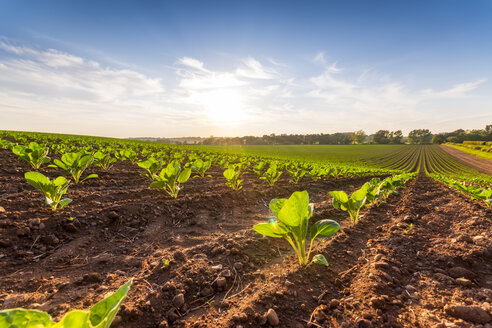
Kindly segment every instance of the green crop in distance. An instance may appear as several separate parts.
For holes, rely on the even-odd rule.
[[[278,238],[283,238],[288,241],[297,254],[301,266],[310,265],[309,260],[312,247],[316,238],[324,238],[329,237],[336,233],[340,229],[340,225],[336,221],[326,219],[318,221],[311,225],[309,232],[310,244],[308,252],[306,253],[306,238],[308,231],[308,226],[309,220],[313,214],[314,207],[309,202],[309,196],[306,190],[301,192],[294,192],[289,199],[273,199],[269,206],[275,217],[268,222],[255,225],[253,229],[259,233],[266,236]],[[313,257],[311,263],[322,264],[326,265],[327,262],[323,255],[319,254]]]
[[[0,311],[0,327],[5,328],[109,328],[121,305],[126,297],[133,280],[130,280],[111,295],[94,305],[88,310],[73,310],[67,313],[59,322],[55,322],[50,318],[49,314],[44,312],[35,310],[15,309],[11,309]]]
[[[62,197],[67,191],[69,183],[64,177],[60,176],[53,180],[51,180],[42,174],[38,172],[25,172],[25,178],[29,184],[36,188],[40,190],[44,193],[45,197],[46,204],[51,207],[52,211],[55,211],[58,207],[62,208],[72,202],[72,200],[68,198],[62,199]]]

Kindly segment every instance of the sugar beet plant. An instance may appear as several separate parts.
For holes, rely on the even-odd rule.
[[[224,177],[227,179],[226,185],[230,187],[234,190],[237,191],[243,188],[242,184],[243,180],[241,179],[240,178],[244,172],[243,173],[242,165],[240,164],[229,164],[227,169],[223,172]]]
[[[100,167],[104,170],[106,171],[110,169],[116,161],[116,158],[111,157],[110,153],[105,153],[101,151],[97,151],[93,156],[94,160],[94,165]]]
[[[183,169],[177,160],[170,162],[166,168],[162,169],[159,175],[155,177],[155,181],[150,185],[151,188],[155,188],[163,190],[169,194],[172,198],[177,198],[182,183],[186,182],[190,178],[191,172],[191,168],[185,168]]]
[[[311,225],[309,230],[310,244],[308,252],[306,254],[306,244],[309,220],[313,214],[314,209],[313,205],[309,203],[309,196],[306,190],[301,192],[294,192],[289,199],[273,199],[269,206],[275,217],[271,219],[266,223],[261,223],[254,226],[254,230],[263,235],[278,238],[283,238],[288,241],[297,254],[301,266],[306,266],[312,263],[327,265],[327,260],[323,255],[319,254],[313,257],[310,263],[309,261],[310,255],[315,238],[326,238],[332,236],[340,229],[340,225],[335,221],[326,219],[318,221]]]
[[[45,201],[47,205],[51,207],[52,211],[55,211],[58,207],[62,208],[72,202],[72,200],[68,198],[61,199],[65,193],[66,194],[69,184],[66,178],[61,176],[53,180],[51,180],[42,174],[38,172],[25,172],[25,178],[29,184],[43,192],[45,196]]]
[[[22,145],[17,145],[12,148],[12,152],[17,155],[23,160],[27,162],[35,169],[39,169],[43,163],[47,163],[50,162],[50,158],[47,156],[49,151],[47,147],[40,145],[35,142],[31,142],[27,147]]]
[[[359,212],[362,208],[367,200],[366,195],[367,197],[368,185],[364,184],[361,188],[354,192],[350,197],[343,191],[333,191],[329,193],[333,198],[333,208],[341,209],[348,212],[350,216],[352,223],[355,224],[359,221]]]
[[[0,311],[0,327],[9,328],[109,328],[121,305],[126,297],[132,283],[131,279],[111,295],[97,303],[88,310],[73,310],[69,312],[58,322],[53,321],[48,313],[36,310],[28,310],[20,308]]]
[[[68,172],[74,180],[75,184],[88,179],[99,177],[97,174],[91,174],[84,178],[85,179],[80,180],[83,173],[93,162],[93,158],[91,154],[86,154],[82,152],[75,153],[66,153],[62,155],[61,160],[55,159],[53,163],[57,166],[52,165],[52,167],[58,167]]]
[[[278,169],[278,167],[276,163],[272,163],[268,169],[264,172],[260,179],[267,181],[270,186],[274,186],[274,185],[278,180],[282,174],[282,171]]]
[[[138,162],[137,165],[145,170],[146,170],[147,173],[141,175],[149,178],[152,180],[156,180],[159,170],[161,170],[164,165],[163,159],[151,157],[143,161]]]
[[[211,175],[206,175],[206,171],[210,168],[212,164],[211,160],[205,160],[205,161],[199,158],[197,159],[196,159],[192,162],[191,167],[192,171],[196,172],[197,174],[192,178],[200,177],[204,178],[205,177],[211,177]]]

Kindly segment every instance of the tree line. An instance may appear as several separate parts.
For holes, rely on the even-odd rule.
[[[318,134],[272,134],[260,136],[228,137],[220,137],[196,138],[191,142],[172,140],[171,142],[176,144],[187,143],[210,145],[294,145],[298,144],[313,145],[317,144],[326,145],[370,144],[401,144],[405,143],[416,144],[440,144],[446,142],[455,142],[460,143],[464,141],[492,141],[492,125],[487,125],[485,129],[471,130],[466,130],[460,129],[453,132],[434,134],[428,129],[415,129],[409,132],[408,136],[404,137],[401,130],[392,131],[386,130],[380,130],[373,134],[368,135],[362,130],[351,132],[327,134],[322,133]],[[170,142],[170,139],[159,139],[156,141],[165,142]]]

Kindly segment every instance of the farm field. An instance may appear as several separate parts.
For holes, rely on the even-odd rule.
[[[309,146],[180,147],[146,142],[59,135],[3,132],[0,149],[0,310],[20,307],[48,312],[54,319],[60,319],[71,309],[87,309],[133,278],[133,283],[111,327],[431,327],[487,327],[492,321],[492,249],[490,243],[492,231],[491,189],[492,177],[436,146],[399,145]],[[268,205],[273,198],[289,198],[295,191],[307,191],[314,208],[310,226],[325,219],[337,221],[341,228],[332,237],[314,240],[312,254],[322,254],[329,265],[300,265],[295,252],[285,239],[262,236],[252,228],[255,224],[264,223],[273,215]],[[48,167],[68,154],[80,152],[92,161],[78,183],[70,182],[66,195],[72,202],[54,211],[44,204],[44,194],[26,181],[25,172],[37,171],[52,179],[61,176],[74,180],[60,165]],[[191,176],[174,197],[161,188],[148,188],[159,180],[161,169],[178,162],[182,174],[189,167]],[[358,190],[365,190],[356,225],[348,213],[335,206],[333,191],[345,191],[349,195]],[[34,140],[51,159],[36,169],[17,155]],[[95,160],[97,151],[114,160],[104,169],[102,159]],[[159,168],[145,171],[143,162],[151,159]],[[202,177],[197,177],[201,163],[211,162]],[[233,178],[226,179],[228,169]]]

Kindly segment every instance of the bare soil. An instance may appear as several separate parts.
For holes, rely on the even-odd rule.
[[[252,174],[244,175],[245,188],[237,193],[227,187],[219,169],[211,170],[213,179],[193,179],[186,183],[178,198],[173,200],[160,191],[147,189],[149,181],[139,175],[139,168],[127,162],[119,162],[108,172],[92,169],[101,178],[70,186],[68,195],[74,202],[61,211],[53,213],[44,207],[42,194],[26,183],[22,175],[30,168],[6,150],[0,150],[0,207],[0,250],[0,309],[19,307],[42,309],[58,319],[71,308],[87,308],[131,278],[135,281],[112,327],[267,327],[274,323],[275,315],[264,316],[270,308],[278,316],[278,327],[474,327],[485,327],[491,323],[492,281],[492,210],[424,176],[420,176],[385,203],[365,210],[363,219],[357,226],[351,226],[344,212],[333,209],[329,190],[353,191],[371,177],[357,177],[314,182],[304,178],[298,185],[290,184],[285,173],[276,186],[270,187]],[[296,190],[307,190],[315,207],[314,221],[327,218],[341,222],[342,230],[331,239],[317,242],[315,252],[324,254],[331,265],[300,268],[287,242],[258,235],[252,229],[253,225],[269,217],[268,202],[274,197],[287,197]],[[60,171],[49,169],[42,171],[51,177],[59,175]],[[170,260],[170,265],[164,267],[162,259]],[[184,303],[179,302],[179,293],[184,295]]]
[[[487,174],[492,175],[492,161],[484,158],[480,158],[467,153],[461,151],[455,148],[445,145],[439,145],[442,149],[457,159],[458,161],[479,171]]]

